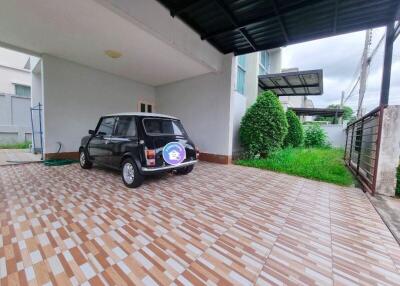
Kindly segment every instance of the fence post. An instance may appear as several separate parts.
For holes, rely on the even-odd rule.
[[[346,136],[345,149],[344,160],[346,163],[346,159],[348,152],[348,142],[349,132],[349,128],[347,125],[346,130]]]
[[[34,154],[36,154],[35,137],[34,127],[33,118],[33,108],[35,107],[31,107],[30,110],[31,119],[32,135],[32,148],[31,152],[33,151]]]
[[[372,185],[372,194],[374,195],[376,190],[377,176],[378,167],[379,161],[379,155],[381,142],[382,132],[383,122],[384,116],[383,118],[385,108],[386,106],[384,105],[382,105],[380,106],[379,115],[378,132],[377,136],[375,152],[374,173]]]
[[[350,146],[349,161],[349,165],[351,165],[352,157],[353,144],[354,134],[355,124],[353,124],[352,127],[352,132]]]
[[[43,140],[42,123],[41,120],[42,120],[41,109],[42,111],[41,106],[40,101],[38,106],[39,108],[39,119],[40,135],[41,152],[41,160],[45,159],[44,158],[44,155]]]
[[[357,168],[357,174],[359,174],[359,169],[361,156],[362,148],[363,135],[364,117],[363,117],[361,121],[361,139],[359,143],[360,145],[358,147],[359,151],[358,151]]]

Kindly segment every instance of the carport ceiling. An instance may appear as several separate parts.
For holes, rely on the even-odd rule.
[[[207,40],[221,52],[226,53],[244,54],[255,51],[275,48],[295,43],[352,32],[385,25],[389,22],[399,18],[399,0],[158,0],[170,10],[172,16],[178,16],[200,34],[201,38]]]

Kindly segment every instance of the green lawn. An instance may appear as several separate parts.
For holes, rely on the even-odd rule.
[[[351,186],[354,182],[353,177],[349,170],[345,166],[342,158],[344,151],[340,149],[322,148],[324,149],[314,148],[291,148],[278,151],[272,154],[267,159],[260,159],[238,160],[234,163],[240,165],[275,171],[303,177],[332,183],[345,186]]]
[[[20,143],[6,144],[0,144],[0,149],[28,149],[30,144],[32,143],[30,142],[24,142]]]

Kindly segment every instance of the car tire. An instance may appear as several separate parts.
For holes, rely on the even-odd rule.
[[[192,165],[182,168],[176,170],[176,173],[179,175],[186,175],[193,171],[194,167],[194,165]]]
[[[90,162],[87,153],[84,149],[81,149],[79,159],[81,168],[85,169],[89,169],[92,168],[92,162]]]
[[[121,166],[122,168],[122,174],[121,172],[122,179],[125,185],[130,188],[136,188],[140,186],[143,183],[144,177],[139,173],[138,168],[136,164],[132,159],[128,158],[123,161]]]

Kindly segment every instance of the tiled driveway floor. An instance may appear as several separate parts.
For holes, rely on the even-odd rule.
[[[77,164],[60,167],[46,167],[40,164],[0,167],[0,285],[7,285],[70,285],[134,284],[195,285],[301,284],[340,285],[363,284],[400,285],[400,249],[364,194],[357,190],[249,168],[200,163],[192,174],[184,176],[167,175],[146,180],[141,188],[133,190],[124,187],[118,174],[98,169],[82,170]]]

